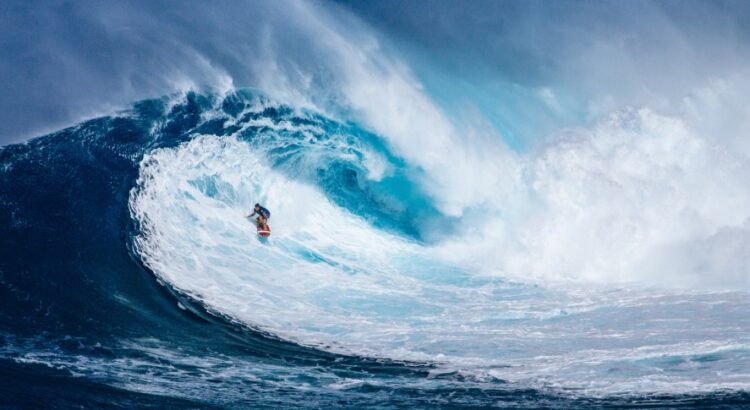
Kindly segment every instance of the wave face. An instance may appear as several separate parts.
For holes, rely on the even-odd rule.
[[[96,407],[215,407],[446,406],[586,407],[659,405],[696,406],[719,402],[736,407],[750,402],[750,324],[747,273],[741,262],[716,266],[711,260],[736,261],[743,248],[750,198],[738,178],[739,159],[718,151],[678,121],[645,111],[627,110],[587,131],[596,138],[575,137],[529,155],[507,154],[509,175],[493,181],[502,185],[502,199],[490,194],[459,212],[434,184],[445,171],[435,169],[436,158],[413,159],[419,154],[354,122],[339,121],[313,111],[278,103],[247,89],[222,94],[188,94],[136,103],[131,109],[0,150],[0,372],[23,382],[2,394],[15,406],[30,407],[54,400],[62,407],[83,403]],[[246,214],[256,201],[272,210],[270,240],[260,240]],[[663,262],[708,244],[715,248],[670,265]],[[734,198],[728,206],[715,210],[705,195]],[[485,158],[461,151],[461,160],[483,167]],[[705,180],[719,177],[724,183],[708,188]]]

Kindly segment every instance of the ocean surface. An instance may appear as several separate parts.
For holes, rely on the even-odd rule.
[[[669,171],[703,159],[703,147],[674,124],[646,111],[628,111],[600,126],[620,129],[590,146],[571,142],[562,150],[542,152],[525,165],[500,212],[476,207],[461,216],[429,188],[430,161],[417,163],[369,127],[304,108],[281,104],[251,88],[223,92],[190,92],[136,102],[130,109],[90,120],[22,143],[0,147],[0,408],[422,408],[426,407],[589,408],[750,408],[750,304],[745,271],[723,265],[730,274],[705,281],[699,274],[673,277],[671,269],[689,273],[711,271],[711,260],[677,258],[684,266],[649,257],[655,248],[669,259],[714,244],[716,259],[744,253],[743,236],[729,229],[714,231],[724,242],[686,243],[653,237],[661,225],[700,219],[704,230],[741,223],[746,197],[734,194],[734,203],[720,212],[651,194],[661,187],[639,182],[635,171],[622,167],[599,181],[596,163],[587,169],[564,167],[572,158],[585,163],[589,151],[614,153],[634,162],[639,151],[683,153],[661,173],[653,172],[651,181],[671,181],[672,192],[692,191]],[[632,178],[657,205],[644,205],[646,221],[632,217],[631,204],[618,197]],[[272,237],[263,241],[246,215],[256,201],[271,209]],[[725,172],[723,190],[733,190],[731,159],[709,172]],[[669,131],[666,146],[632,135],[648,135],[656,129]],[[455,163],[436,163],[455,176],[463,159],[456,156]],[[468,195],[459,184],[449,183],[448,197]],[[644,145],[629,152],[623,140]],[[565,228],[592,235],[570,236]],[[582,187],[597,187],[596,197]]]

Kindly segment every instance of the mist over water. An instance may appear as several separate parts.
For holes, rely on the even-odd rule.
[[[747,399],[750,362],[750,189],[746,183],[750,160],[749,6],[742,2],[471,2],[458,9],[453,2],[235,2],[221,3],[4,3],[0,12],[0,122],[0,143],[28,142],[0,147],[0,237],[5,245],[0,271],[3,296],[0,369],[20,369],[41,387],[46,379],[32,366],[43,365],[155,404],[150,394],[204,405],[243,407],[256,400],[268,406],[290,406],[314,394],[318,405],[372,406],[491,405],[507,401],[524,408],[543,402],[563,408],[637,403],[641,400],[698,405],[722,400],[741,406]],[[246,215],[256,201],[272,210],[270,240],[259,241]],[[35,261],[36,248],[50,249],[57,256]],[[93,306],[112,306],[114,321]],[[121,404],[104,392],[100,404]],[[198,393],[185,394],[179,384],[194,386]],[[57,213],[38,211],[49,203]]]
[[[358,131],[299,114],[270,122],[265,117],[229,129],[231,136],[198,135],[178,147],[154,151],[142,159],[138,184],[130,194],[131,215],[141,224],[135,250],[159,278],[217,311],[288,340],[340,354],[435,363],[435,374],[458,372],[480,380],[495,378],[541,387],[547,382],[564,389],[584,389],[589,395],[622,394],[637,388],[642,393],[682,393],[714,390],[722,377],[706,377],[721,371],[723,364],[747,362],[747,335],[734,329],[746,327],[746,294],[730,271],[721,272],[723,286],[735,285],[734,292],[705,293],[670,289],[705,283],[701,290],[711,285],[694,271],[660,270],[637,259],[624,256],[649,256],[651,239],[636,224],[645,223],[636,212],[620,216],[612,204],[636,194],[615,188],[592,216],[613,222],[597,235],[599,242],[584,242],[588,237],[579,224],[599,229],[595,218],[578,218],[565,190],[578,191],[590,189],[562,180],[568,185],[543,198],[550,171],[565,178],[570,166],[565,157],[589,151],[588,143],[570,143],[568,150],[541,155],[533,171],[540,204],[531,216],[541,221],[529,227],[507,223],[507,216],[483,215],[490,225],[482,230],[443,230],[440,238],[420,239],[407,225],[379,223],[378,207],[389,206],[386,197],[368,205],[366,198],[387,182],[391,187],[416,183],[410,178],[388,181],[386,174],[404,172],[385,147],[373,143],[371,135],[347,138]],[[671,139],[689,139],[679,132],[684,130],[647,112],[634,112],[600,126],[616,140],[665,127]],[[244,220],[247,205],[257,199],[285,217],[272,224],[275,232],[269,242],[252,241],[253,226]],[[715,355],[717,364],[693,368],[683,365],[705,355]],[[247,106],[236,118],[252,118],[266,110],[265,106]],[[348,173],[362,175],[353,196],[344,195],[350,183]],[[625,184],[631,176],[629,166],[610,172]],[[224,118],[221,122],[236,124],[224,110],[207,115],[214,120]],[[747,382],[742,372],[734,375],[732,385],[742,390]],[[338,177],[330,177],[309,171],[309,167],[322,167]],[[636,121],[631,130],[620,130],[622,121]],[[445,215],[436,225],[449,225],[456,221]],[[510,230],[526,242],[504,238]],[[616,377],[610,376],[613,366],[622,368]],[[641,242],[632,241],[630,235],[641,234]],[[660,379],[663,371],[671,374],[667,381]],[[556,207],[540,208],[557,199]],[[661,363],[662,356],[676,359]]]

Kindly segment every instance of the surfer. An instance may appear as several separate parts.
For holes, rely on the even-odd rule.
[[[258,214],[256,221],[259,227],[266,229],[268,219],[270,219],[270,211],[264,207],[257,203],[254,205],[254,209],[252,213],[248,215],[249,218],[257,214]]]

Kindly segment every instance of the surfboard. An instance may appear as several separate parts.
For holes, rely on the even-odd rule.
[[[257,232],[259,236],[266,237],[270,236],[271,233],[270,226],[266,225],[266,227],[267,229],[260,228],[262,227],[257,224],[256,223]]]
[[[250,215],[246,215],[245,217],[252,223],[256,226],[256,228],[258,235],[262,237],[266,237],[270,236],[271,232],[271,228],[267,223],[266,225],[266,229],[264,229],[258,224],[256,220],[254,220],[250,219]]]
[[[258,236],[261,236],[265,238],[271,236],[271,227],[266,224],[266,229],[264,229],[259,225],[257,220],[253,219],[250,218],[250,215],[245,215],[245,219],[246,217],[254,226],[255,224],[255,228],[258,232]]]
[[[271,228],[267,223],[264,228],[256,222],[258,221],[253,221],[256,226],[257,231],[258,235],[262,237],[266,237],[270,236],[271,232]]]

